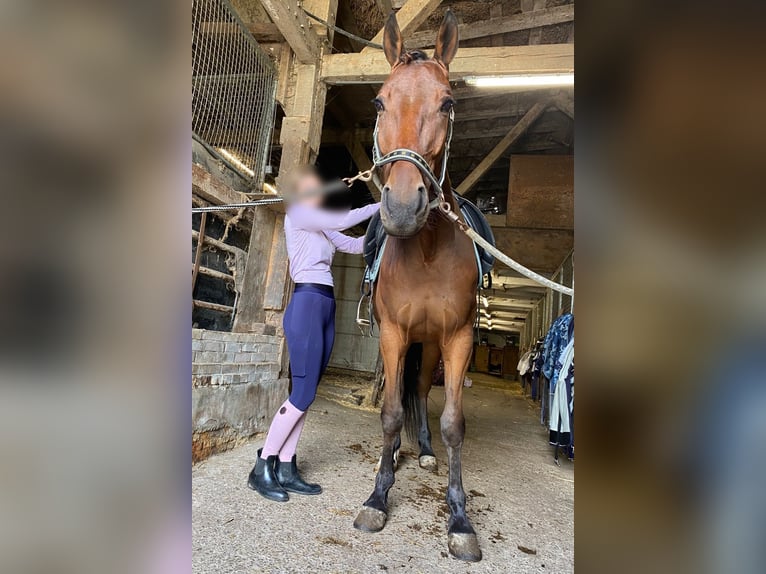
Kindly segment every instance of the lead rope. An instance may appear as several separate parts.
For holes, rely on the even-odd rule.
[[[513,259],[503,253],[487,241],[461,220],[452,210],[451,205],[447,202],[442,202],[439,206],[440,211],[473,241],[506,265],[528,278],[544,286],[569,296],[573,296],[574,292],[572,288],[560,284],[544,277],[532,271]]]

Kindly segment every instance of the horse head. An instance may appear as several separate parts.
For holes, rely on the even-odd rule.
[[[458,45],[458,28],[456,16],[448,10],[439,30],[432,59],[420,51],[406,51],[395,15],[389,16],[385,26],[383,44],[386,57],[391,66],[391,72],[374,101],[378,114],[376,130],[376,145],[379,153],[386,154],[397,149],[411,150],[420,155],[429,165],[432,173],[439,174],[445,154],[450,126],[450,117],[454,103],[450,86],[448,67],[455,55]],[[430,209],[429,195],[433,190],[433,184],[416,165],[408,161],[395,161],[382,167],[381,219],[386,232],[392,236],[407,237],[417,234],[427,220]]]

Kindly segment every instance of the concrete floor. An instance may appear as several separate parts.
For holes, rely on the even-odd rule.
[[[565,459],[556,467],[536,407],[522,395],[519,385],[486,375],[471,374],[475,384],[464,392],[467,433],[463,453],[463,479],[468,499],[467,511],[477,531],[484,558],[480,563],[468,564],[453,559],[447,552],[445,488],[447,480],[446,453],[440,438],[438,418],[444,403],[444,389],[432,389],[429,414],[439,468],[436,474],[418,468],[416,450],[405,442],[395,484],[389,495],[389,521],[383,532],[372,534],[357,532],[352,525],[355,515],[374,486],[373,468],[382,444],[379,414],[355,405],[367,388],[358,380],[336,376],[323,381],[321,395],[312,406],[299,449],[299,460],[304,476],[323,485],[323,495],[312,497],[293,495],[288,503],[272,503],[247,488],[246,478],[263,440],[262,436],[237,449],[212,457],[192,469],[193,563],[194,573],[315,572],[376,573],[388,571],[430,573],[455,572],[546,572],[558,574],[574,572],[573,529],[574,480],[573,464]]]

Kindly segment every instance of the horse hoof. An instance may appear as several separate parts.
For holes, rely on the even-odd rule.
[[[438,466],[436,457],[431,455],[423,455],[419,457],[419,465],[421,468],[429,470],[436,473]]]
[[[366,532],[378,532],[383,529],[386,523],[387,517],[386,513],[377,509],[364,506],[356,518],[353,525],[358,530]]]
[[[448,536],[448,545],[449,551],[455,558],[470,562],[479,562],[482,558],[482,554],[476,534],[462,533],[450,533]]]

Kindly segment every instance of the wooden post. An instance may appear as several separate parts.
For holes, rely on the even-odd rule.
[[[301,34],[296,34],[295,25],[275,21],[294,52],[289,64],[281,65],[278,90],[285,113],[280,134],[282,153],[277,181],[277,188],[291,171],[314,161],[319,150],[327,87],[320,77],[321,55],[326,45],[320,41],[321,51],[314,59],[307,57],[307,48],[313,50],[313,37],[319,37],[311,25],[310,35],[301,28]],[[266,323],[274,326],[278,333],[281,329],[282,318],[292,285],[289,279],[286,247],[283,229],[284,214],[256,208],[256,215],[250,240],[247,267],[233,328],[237,332],[248,332],[255,323]],[[315,0],[311,2],[312,12],[322,16],[327,15],[329,24],[334,24],[337,0]],[[273,2],[263,3],[269,12],[283,10]],[[287,367],[286,356],[283,352],[282,363],[284,373]],[[284,3],[291,11],[294,2]]]
[[[193,294],[196,283],[197,276],[199,271],[201,259],[201,255],[205,238],[205,232],[207,213],[203,212],[201,215],[200,226],[197,242],[192,280],[192,294]]]

